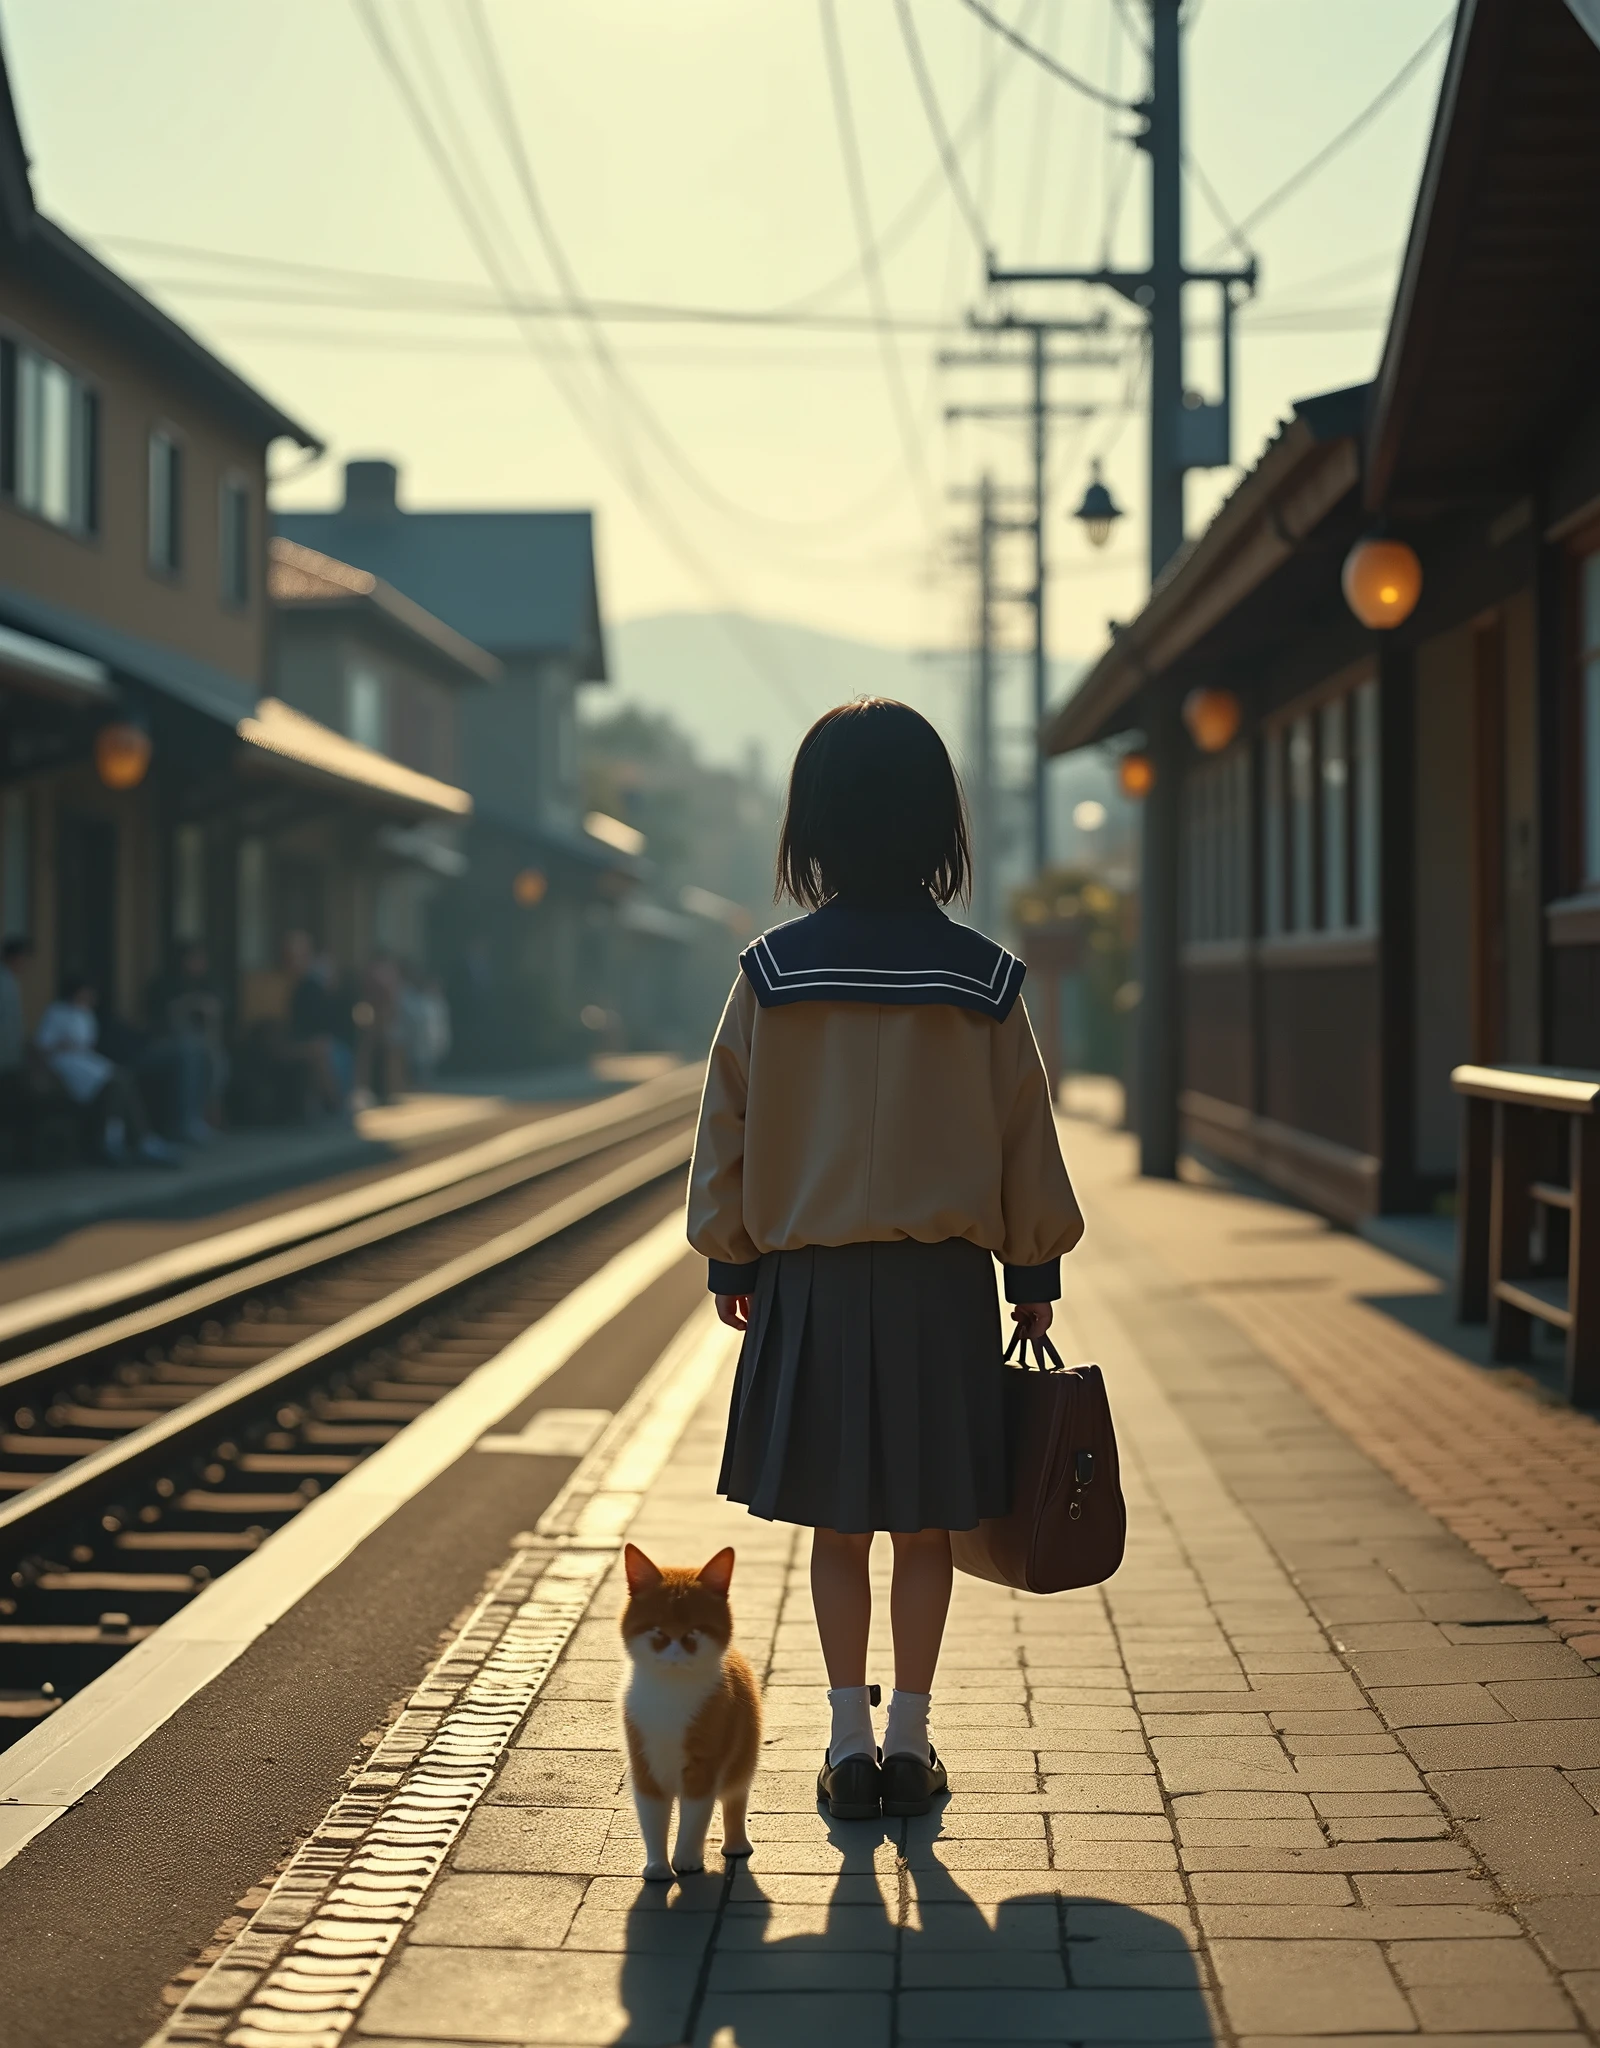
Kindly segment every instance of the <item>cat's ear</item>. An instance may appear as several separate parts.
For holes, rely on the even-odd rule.
[[[731,1546],[720,1551],[699,1570],[695,1577],[699,1583],[722,1595],[726,1595],[730,1586],[735,1560],[735,1551]]]
[[[636,1594],[661,1582],[663,1575],[659,1568],[635,1545],[628,1542],[625,1546],[624,1557],[626,1580],[630,1594]]]

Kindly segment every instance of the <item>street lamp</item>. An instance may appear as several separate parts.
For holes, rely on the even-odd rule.
[[[1099,459],[1092,463],[1092,476],[1083,499],[1074,516],[1083,526],[1090,544],[1097,548],[1104,547],[1109,539],[1113,523],[1124,515],[1102,478]]]
[[[1242,706],[1236,694],[1226,689],[1201,686],[1191,690],[1183,701],[1182,716],[1196,746],[1205,753],[1219,753],[1229,745],[1238,732],[1242,717]]]
[[[150,734],[139,725],[126,721],[118,721],[102,726],[94,736],[93,750],[96,773],[102,785],[111,790],[124,791],[137,787],[144,780],[153,752]]]
[[[1118,784],[1124,795],[1135,800],[1142,800],[1152,791],[1156,780],[1155,764],[1149,755],[1143,752],[1131,752],[1121,757],[1117,769]]]
[[[1410,617],[1420,597],[1423,579],[1421,563],[1415,551],[1405,542],[1370,536],[1355,543],[1344,561],[1341,580],[1346,603],[1361,623],[1371,628],[1393,629]]]

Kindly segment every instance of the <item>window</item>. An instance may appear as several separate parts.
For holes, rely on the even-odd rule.
[[[206,936],[206,877],[204,828],[198,824],[190,823],[177,827],[173,843],[173,899],[172,936],[178,942],[201,942]]]
[[[182,449],[171,433],[158,428],[150,435],[148,457],[148,561],[152,572],[175,577],[181,566],[182,512]]]
[[[386,750],[387,726],[384,683],[381,674],[369,667],[359,663],[351,665],[346,676],[345,731],[351,739],[380,752]]]
[[[27,790],[13,788],[0,797],[0,937],[28,937],[33,930],[31,853],[32,849],[30,805]]]
[[[1185,783],[1184,935],[1189,942],[1227,941],[1248,938],[1251,928],[1249,839],[1250,803],[1250,759],[1248,747],[1239,746],[1222,758],[1192,768]]]
[[[98,527],[99,400],[96,394],[61,364],[18,341],[0,337],[0,490],[21,508],[65,530],[81,534],[92,534]]]
[[[1582,666],[1583,881],[1600,885],[1600,552],[1589,554],[1581,566],[1580,611],[1580,646]]]
[[[251,837],[240,841],[237,859],[237,943],[239,967],[245,971],[258,971],[270,965],[266,848],[262,839]]]
[[[251,589],[250,563],[251,497],[249,484],[244,478],[229,476],[221,485],[219,504],[219,550],[220,592],[223,603],[241,608],[249,602]]]
[[[1327,932],[1372,932],[1378,925],[1378,710],[1376,682],[1368,680],[1336,692],[1313,710],[1291,716],[1266,731],[1263,849],[1265,929],[1269,937]]]

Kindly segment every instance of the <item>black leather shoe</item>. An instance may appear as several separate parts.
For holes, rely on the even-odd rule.
[[[930,1746],[927,1760],[911,1754],[898,1754],[884,1758],[882,1766],[882,1811],[885,1816],[919,1816],[929,1813],[934,1797],[949,1789],[945,1767]]]
[[[818,1800],[827,1805],[832,1818],[847,1820],[878,1819],[881,1811],[881,1790],[883,1774],[876,1758],[861,1754],[845,1757],[836,1765],[830,1765],[825,1752],[817,1786]]]

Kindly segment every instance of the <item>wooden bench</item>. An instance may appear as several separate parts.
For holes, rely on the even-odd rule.
[[[1457,1316],[1464,1322],[1489,1322],[1491,1356],[1499,1362],[1529,1359],[1535,1318],[1565,1332],[1567,1396],[1578,1404],[1600,1403],[1600,1073],[1556,1068],[1465,1065],[1453,1070],[1451,1083],[1463,1100],[1463,1135],[1458,1214]]]

